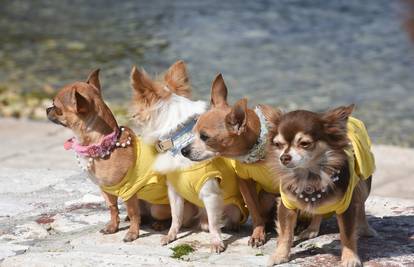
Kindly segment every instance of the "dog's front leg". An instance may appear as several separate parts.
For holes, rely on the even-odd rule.
[[[167,235],[163,237],[162,236],[161,243],[162,245],[166,245],[177,239],[177,235],[182,225],[184,216],[184,200],[175,190],[171,184],[167,181],[168,192],[168,196],[170,204],[171,210],[171,215],[172,221],[171,226]]]
[[[354,198],[346,211],[342,214],[336,214],[339,227],[342,249],[341,262],[342,266],[353,267],[362,266],[362,265],[357,253],[357,228],[355,224],[357,219],[355,218],[359,215],[357,213],[358,211],[355,202]]]
[[[211,237],[211,250],[217,253],[219,253],[225,250],[225,246],[221,236],[221,227],[223,212],[223,201],[220,187],[216,179],[209,179],[203,186],[200,191],[199,196],[203,202],[205,207],[208,219],[209,230]]]
[[[262,217],[262,213],[259,204],[259,199],[256,190],[256,183],[252,180],[239,179],[239,188],[243,198],[252,217],[253,227],[253,232],[248,242],[249,246],[256,247],[262,246],[265,242],[266,238],[265,227],[265,223]]]
[[[103,229],[100,230],[101,233],[106,234],[112,234],[117,232],[119,228],[119,224],[120,222],[118,204],[117,202],[118,198],[117,196],[111,195],[103,191],[102,190],[102,195],[104,198],[107,206],[110,211],[110,220]]]
[[[139,237],[140,223],[140,215],[139,202],[138,198],[134,195],[129,199],[125,202],[128,216],[130,219],[130,227],[123,240],[125,242],[130,242],[135,240]]]
[[[277,218],[277,229],[279,237],[278,238],[277,246],[276,250],[273,254],[268,261],[268,266],[272,266],[278,264],[284,263],[289,261],[289,257],[290,251],[293,241],[294,233],[294,229],[296,225],[297,215],[297,210],[291,210],[285,207],[282,201],[281,201],[278,207]]]

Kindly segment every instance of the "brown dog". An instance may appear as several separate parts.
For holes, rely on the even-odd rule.
[[[211,91],[211,109],[200,116],[193,130],[195,137],[194,141],[182,150],[183,155],[194,161],[199,161],[218,156],[235,159],[234,166],[236,173],[243,179],[239,179],[239,187],[252,218],[253,224],[253,232],[249,240],[249,244],[256,247],[264,244],[266,239],[265,232],[265,223],[273,220],[272,212],[275,208],[275,200],[279,190],[279,185],[274,175],[264,163],[265,152],[267,140],[267,130],[264,116],[268,107],[262,105],[255,111],[247,107],[247,99],[241,99],[232,107],[227,102],[227,88],[221,74],[214,79]],[[256,190],[256,182],[261,187],[258,194]]]
[[[282,114],[275,112],[270,114],[271,129],[268,161],[270,166],[276,170],[279,175],[281,186],[281,202],[278,208],[278,218],[277,225],[279,236],[277,249],[268,261],[269,265],[280,264],[288,261],[293,239],[293,233],[297,217],[297,211],[304,211],[311,214],[320,215],[336,212],[342,246],[342,266],[361,266],[361,262],[357,254],[357,240],[358,234],[371,236],[377,234],[368,224],[365,213],[365,201],[369,195],[371,183],[371,176],[374,170],[374,159],[370,149],[370,140],[362,122],[350,116],[354,106],[338,108],[321,114],[302,110]]]
[[[72,130],[77,137],[64,145],[68,148],[73,149],[87,162],[86,170],[92,180],[100,186],[106,202],[110,210],[111,220],[101,232],[105,234],[109,234],[117,232],[119,224],[119,214],[117,202],[118,196],[122,197],[126,205],[128,216],[130,220],[130,228],[124,238],[126,242],[132,241],[138,238],[140,225],[140,213],[138,198],[144,198],[154,190],[161,193],[154,199],[155,203],[151,203],[152,199],[144,205],[140,205],[142,208],[149,207],[147,211],[154,219],[163,220],[170,218],[170,211],[168,203],[167,192],[164,177],[152,172],[148,159],[156,154],[152,148],[142,145],[131,130],[125,127],[119,127],[112,113],[102,98],[99,77],[99,69],[90,74],[86,82],[75,82],[62,88],[53,100],[53,106],[47,109],[47,117],[53,122],[59,124]],[[141,154],[145,152],[147,159],[140,158],[137,152]],[[126,178],[133,179],[134,183],[124,183]],[[132,184],[132,188],[125,188],[124,184]],[[138,172],[137,166],[141,167]],[[158,183],[152,182],[156,180]]]

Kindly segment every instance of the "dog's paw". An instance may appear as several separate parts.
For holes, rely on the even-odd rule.
[[[273,254],[275,255],[271,255],[268,260],[266,266],[272,266],[277,265],[288,262],[289,260],[289,256],[282,255],[278,254]]]
[[[362,267],[362,264],[357,254],[352,251],[352,250],[344,248],[341,258],[341,266],[344,267]]]
[[[220,253],[224,251],[225,249],[225,245],[223,241],[218,239],[216,240],[211,241],[211,252]]]
[[[118,225],[108,224],[107,225],[99,231],[101,232],[99,233],[106,234],[104,235],[109,234],[113,234],[117,232],[118,230]]]
[[[170,234],[166,235],[161,238],[161,243],[160,241],[161,245],[163,245],[164,246],[176,240],[176,236],[175,235],[171,235]]]
[[[128,231],[124,237],[123,240],[125,242],[131,242],[137,239],[138,239],[139,235],[139,232],[137,231]]]
[[[306,229],[303,231],[298,235],[298,239],[302,240],[303,239],[311,239],[317,237],[319,235],[319,231],[318,230],[310,229]]]
[[[247,244],[253,247],[258,247],[263,246],[266,240],[266,235],[264,227],[258,226],[257,228],[256,226]]]
[[[343,259],[341,263],[341,266],[344,267],[362,267],[362,264],[359,258],[357,257],[353,257],[351,258]]]

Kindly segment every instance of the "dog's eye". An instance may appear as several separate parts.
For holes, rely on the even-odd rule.
[[[311,144],[311,142],[303,141],[299,143],[299,146],[303,148],[309,148]]]
[[[60,109],[55,106],[54,105],[55,113],[59,116],[61,116],[63,114],[61,110],[62,109]]]
[[[283,146],[283,144],[279,142],[275,141],[274,143],[273,141],[274,146],[278,149],[281,149]]]
[[[208,137],[205,133],[200,133],[200,138],[202,141],[206,141],[209,139],[209,135]]]

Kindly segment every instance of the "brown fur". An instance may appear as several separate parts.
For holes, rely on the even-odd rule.
[[[206,155],[198,158],[189,158],[193,160],[204,160],[202,159],[215,156],[232,157],[237,157],[247,154],[255,144],[259,136],[260,130],[260,123],[259,119],[253,110],[247,107],[247,99],[242,99],[236,102],[233,106],[229,106],[227,102],[227,88],[221,73],[215,79],[212,85],[211,94],[211,109],[199,117],[198,121],[193,130],[197,137],[191,146],[191,150],[197,150]],[[241,193],[252,217],[253,223],[253,232],[248,243],[253,246],[259,246],[264,244],[266,239],[265,234],[265,224],[268,220],[274,203],[274,196],[270,197],[265,194],[257,195],[255,182],[252,180],[239,179],[239,185]]]
[[[353,109],[353,105],[346,107],[341,107],[320,114],[302,110],[295,111],[284,114],[277,114],[268,122],[272,123],[268,151],[268,164],[279,173],[283,191],[287,196],[299,204],[298,209],[312,214],[319,205],[334,203],[342,198],[347,189],[350,177],[347,160],[344,149],[350,145],[347,136],[347,121]],[[358,232],[365,235],[371,235],[375,234],[366,221],[364,203],[369,193],[369,181],[361,181],[354,190],[351,204],[343,214],[337,216],[342,246],[342,265],[347,266],[361,266],[357,251],[357,240]],[[279,236],[278,247],[270,259],[269,264],[279,264],[288,261],[293,238],[293,230],[296,223],[297,211],[287,209],[281,201],[278,208],[278,220],[277,224]],[[303,201],[295,191],[302,192],[304,188],[309,186],[317,190],[328,186],[326,196],[314,203]],[[330,178],[336,170],[341,170],[338,182],[334,184]],[[313,223],[309,228],[318,229],[317,224]],[[320,215],[315,218],[321,220]],[[298,154],[303,157],[298,159]]]
[[[227,89],[221,74],[219,74],[214,80],[211,91],[211,109],[200,116],[194,130],[197,133],[206,135],[208,138],[205,142],[207,149],[213,152],[217,152],[219,156],[230,157],[234,157],[246,154],[253,146],[259,136],[260,128],[260,123],[258,118],[254,111],[248,108],[246,99],[242,99],[238,101],[231,108],[227,102]]]
[[[172,93],[186,97],[191,97],[191,86],[185,63],[180,60],[175,63],[160,77],[154,80],[143,70],[139,70],[134,66],[131,72],[131,85],[134,90],[133,91],[132,112],[137,122],[144,123],[150,120],[148,109],[153,106],[161,99],[166,99],[170,97]]]
[[[168,86],[175,94],[189,98],[191,98],[191,89],[189,77],[186,66],[185,62],[181,60],[180,60],[176,62],[164,73],[163,78],[165,82]]]
[[[53,106],[47,109],[47,116],[51,121],[69,128],[74,132],[79,142],[83,145],[87,145],[97,143],[106,135],[110,134],[119,127],[112,113],[103,100],[101,95],[101,86],[99,80],[99,69],[90,74],[86,82],[76,82],[66,86],[59,91],[53,101]],[[96,158],[89,172],[96,180],[101,185],[111,186],[119,183],[136,161],[136,156],[135,151],[132,146],[114,150],[107,158]],[[128,215],[131,223],[129,230],[124,239],[127,242],[135,240],[139,236],[140,215],[138,205],[138,199],[132,198],[126,202]],[[117,203],[117,197],[102,192],[105,199],[111,215],[111,220],[103,230],[101,231],[106,234],[113,233],[118,230],[119,222],[119,213]],[[119,138],[120,142],[125,142],[128,136],[135,139],[133,131],[127,128]],[[162,205],[159,216],[163,217],[163,214],[169,214],[169,209],[168,205]]]

